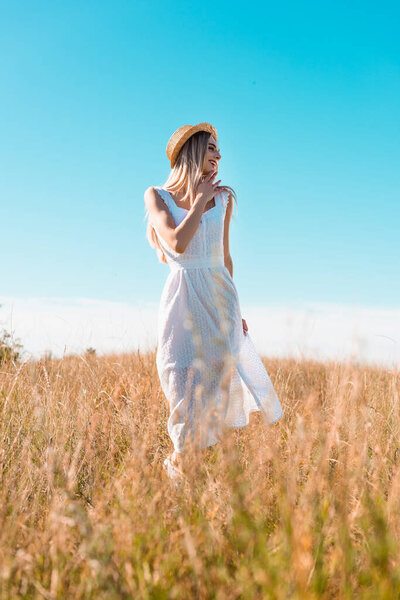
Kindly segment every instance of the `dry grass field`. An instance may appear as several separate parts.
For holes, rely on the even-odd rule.
[[[230,430],[220,443],[206,451],[181,489],[174,489],[161,467],[164,457],[173,450],[166,429],[168,409],[158,381],[154,353],[99,356],[91,354],[0,365],[1,498],[0,515],[0,600],[17,599],[217,599],[388,599],[400,598],[400,373],[356,365],[273,359],[263,360],[281,400],[285,416],[278,422],[266,427],[259,412],[252,415],[248,427]]]

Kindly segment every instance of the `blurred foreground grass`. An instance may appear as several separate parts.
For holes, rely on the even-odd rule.
[[[267,427],[259,413],[252,414],[249,426],[229,431],[221,443],[206,451],[202,462],[195,464],[189,481],[180,491],[172,488],[162,469],[162,460],[173,450],[165,427],[169,411],[159,385],[154,354],[137,354],[98,356],[91,354],[54,359],[48,358],[16,366],[11,362],[0,365],[1,488],[0,525],[0,599],[95,599],[144,598],[291,599],[336,598],[388,599],[400,598],[400,438],[399,373],[353,364],[321,364],[311,361],[263,360],[283,406],[284,418]]]

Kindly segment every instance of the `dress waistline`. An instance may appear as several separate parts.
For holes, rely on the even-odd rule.
[[[225,263],[223,257],[213,257],[203,258],[187,257],[189,258],[175,259],[172,261],[168,261],[171,270],[209,268],[223,267]]]

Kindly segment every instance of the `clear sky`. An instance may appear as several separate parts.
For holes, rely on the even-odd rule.
[[[240,2],[190,3],[179,1],[22,1],[0,2],[0,207],[2,249],[0,263],[1,294],[8,297],[80,297],[130,303],[157,303],[168,271],[145,240],[143,192],[149,185],[162,185],[170,172],[165,149],[170,134],[181,125],[209,121],[217,128],[221,153],[220,178],[237,191],[238,201],[231,228],[231,247],[235,279],[242,304],[292,306],[300,302],[337,303],[387,308],[400,306],[400,206],[400,8],[396,2]]]

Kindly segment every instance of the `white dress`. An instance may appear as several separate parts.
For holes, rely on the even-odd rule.
[[[284,412],[271,381],[248,333],[244,334],[237,290],[234,282],[224,263],[223,240],[224,219],[228,200],[228,191],[221,191],[215,195],[215,206],[203,213],[197,230],[183,253],[173,251],[155,229],[170,269],[160,300],[158,315],[158,340],[156,360],[161,386],[170,406],[168,431],[177,452],[183,452],[189,442],[200,448],[214,445],[219,439],[224,427],[243,427],[249,423],[249,413],[260,410],[268,424],[279,420]],[[169,192],[160,186],[154,186],[168,207],[177,226],[184,219],[188,211],[177,206]]]

